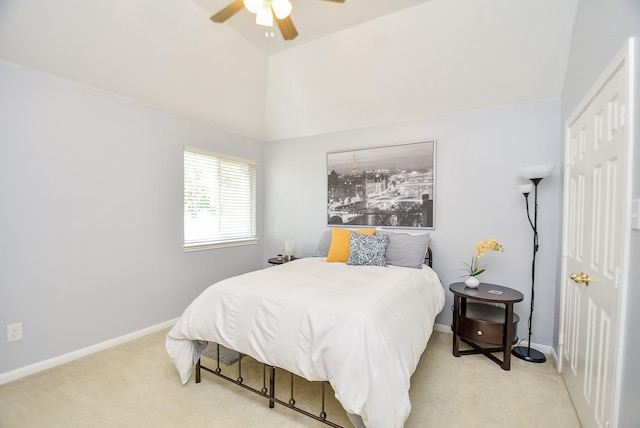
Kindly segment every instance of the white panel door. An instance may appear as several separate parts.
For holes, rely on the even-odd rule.
[[[619,330],[619,312],[628,223],[629,156],[630,136],[626,124],[626,114],[629,110],[628,54],[626,50],[608,69],[567,123],[566,134],[563,257],[562,276],[562,296],[559,367],[583,427],[613,427],[616,423],[614,414],[617,386],[616,370]]]

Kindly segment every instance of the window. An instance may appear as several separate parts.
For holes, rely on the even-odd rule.
[[[191,147],[185,147],[184,156],[184,245],[185,251],[190,251],[218,247],[256,243],[256,191],[255,162],[209,152]]]

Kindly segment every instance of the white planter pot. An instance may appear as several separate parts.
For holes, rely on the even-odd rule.
[[[476,288],[478,287],[480,282],[478,278],[475,276],[468,276],[470,277],[466,278],[464,282],[467,287],[472,288]]]

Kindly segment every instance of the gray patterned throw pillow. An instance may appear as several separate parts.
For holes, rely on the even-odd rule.
[[[386,235],[365,235],[352,231],[350,234],[350,250],[349,257],[346,264],[349,265],[387,266],[385,254],[390,238]]]

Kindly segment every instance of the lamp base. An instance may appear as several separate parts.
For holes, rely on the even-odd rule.
[[[535,349],[529,347],[519,346],[513,348],[511,353],[518,358],[529,362],[540,363],[545,363],[546,359],[545,355],[539,351]]]

